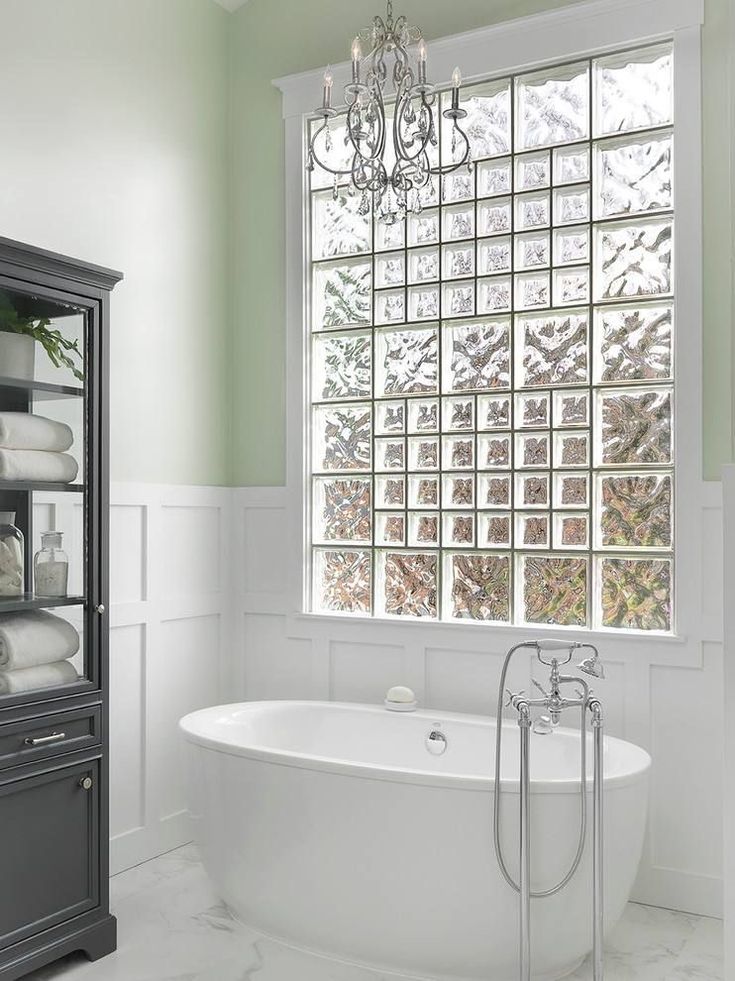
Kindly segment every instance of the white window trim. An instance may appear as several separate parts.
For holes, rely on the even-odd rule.
[[[351,638],[356,628],[384,638],[386,630],[408,642],[457,644],[466,649],[502,649],[521,638],[552,631],[554,636],[599,642],[626,660],[643,641],[648,651],[658,649],[664,664],[698,664],[703,639],[701,525],[703,493],[702,468],[702,278],[701,25],[704,19],[704,0],[596,0],[431,42],[431,72],[436,84],[448,84],[454,66],[459,63],[468,82],[668,38],[674,42],[674,226],[675,396],[674,435],[676,478],[675,515],[675,636],[663,636],[637,632],[522,626],[320,614],[306,611],[305,551],[308,543],[307,508],[304,491],[307,455],[306,369],[309,363],[306,324],[309,297],[304,122],[312,112],[321,91],[322,67],[273,81],[282,93],[285,130],[286,280],[287,351],[287,493],[289,556],[288,606],[296,634]],[[350,64],[332,66],[335,93],[349,81]]]

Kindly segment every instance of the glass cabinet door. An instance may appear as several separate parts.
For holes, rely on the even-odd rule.
[[[99,683],[91,604],[99,594],[99,563],[88,559],[98,547],[99,491],[91,449],[99,423],[90,401],[96,384],[92,337],[99,321],[95,303],[50,290],[24,289],[0,278],[0,699],[28,697],[29,693],[49,695],[55,689]]]

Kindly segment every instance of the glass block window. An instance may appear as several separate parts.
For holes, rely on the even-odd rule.
[[[472,145],[472,167],[434,180],[422,193],[422,210],[390,226],[377,220],[360,200],[318,168],[309,174],[310,266],[308,271],[309,369],[310,606],[315,612],[599,629],[673,631],[674,493],[673,199],[672,195],[673,57],[671,44],[658,44],[463,87],[464,124]],[[452,139],[442,119],[437,154],[445,164],[452,161]],[[339,117],[330,127],[335,161],[347,155]]]

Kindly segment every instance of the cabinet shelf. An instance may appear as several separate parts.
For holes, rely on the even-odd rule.
[[[0,492],[22,492],[29,491],[61,493],[83,493],[85,485],[77,483],[61,483],[37,481],[18,481],[0,480]]]
[[[69,606],[79,606],[85,604],[85,598],[81,596],[69,596],[60,598],[50,597],[38,597],[30,592],[20,596],[8,597],[0,597],[0,614],[5,613]]]
[[[17,398],[19,394],[24,392],[38,400],[47,400],[65,398],[79,398],[85,396],[85,387],[52,384],[38,381],[14,378],[0,375],[0,399],[11,397]]]

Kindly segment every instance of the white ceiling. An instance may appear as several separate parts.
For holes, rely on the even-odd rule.
[[[219,4],[227,10],[233,12],[238,9],[245,4],[248,0],[214,0]]]

